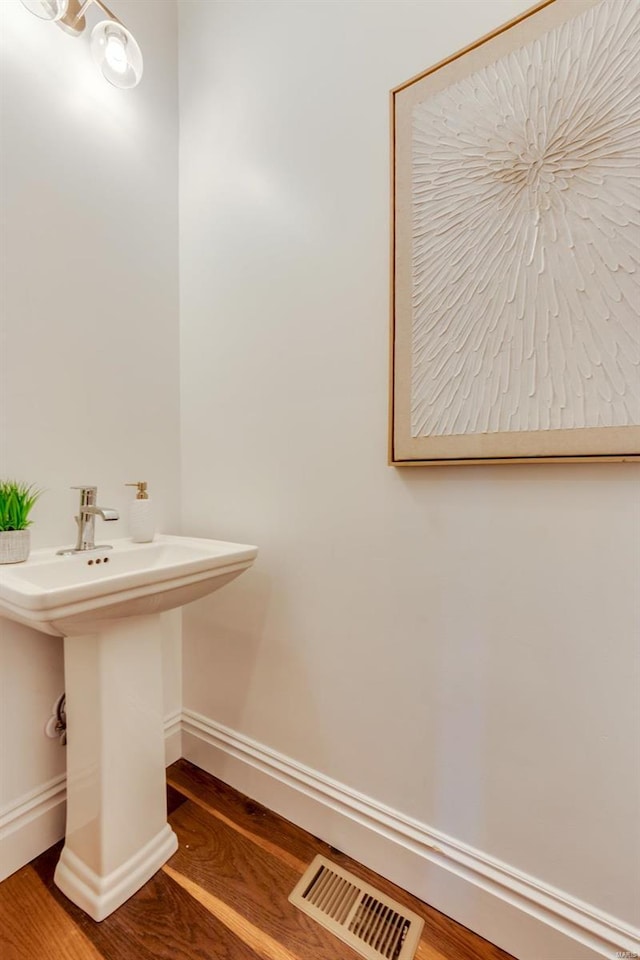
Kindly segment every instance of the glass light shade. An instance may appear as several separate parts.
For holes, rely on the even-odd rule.
[[[123,89],[135,87],[140,81],[143,73],[143,58],[140,48],[132,34],[122,25],[110,20],[99,22],[93,29],[91,35],[91,50],[95,61],[100,68],[103,75],[112,85]]]
[[[23,6],[33,14],[40,18],[45,20],[56,21],[65,16],[68,8],[68,0],[21,0]]]

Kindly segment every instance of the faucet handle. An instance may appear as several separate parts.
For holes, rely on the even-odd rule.
[[[78,486],[72,486],[71,489],[80,491],[80,509],[90,505],[95,505],[97,493],[97,486],[87,485],[82,485]]]

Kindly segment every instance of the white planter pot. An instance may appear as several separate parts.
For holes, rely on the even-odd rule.
[[[0,564],[23,562],[28,558],[30,551],[30,531],[27,529],[24,530],[6,531],[0,531]]]

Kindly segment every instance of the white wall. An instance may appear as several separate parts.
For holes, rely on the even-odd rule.
[[[638,474],[636,465],[527,465],[399,470],[386,467],[389,184],[388,90],[528,7],[528,0],[456,0],[352,2],[184,2],[180,2],[182,479],[184,532],[258,543],[261,551],[256,567],[225,590],[187,609],[184,624],[184,707],[251,738],[628,923],[638,923],[637,814],[640,791],[638,740]]]
[[[134,91],[118,91],[100,77],[90,57],[87,33],[77,40],[29,14],[16,0],[1,2],[2,70],[2,227],[0,427],[0,474],[33,482],[46,491],[33,513],[32,542],[35,547],[74,542],[77,493],[68,488],[77,483],[97,483],[100,504],[116,507],[123,516],[132,492],[123,483],[146,478],[158,506],[162,529],[175,529],[179,507],[179,404],[177,238],[177,29],[175,4],[114,0],[113,7],[138,38],[145,55],[144,82]],[[42,732],[54,701],[64,688],[61,641],[0,620],[0,813],[64,771],[65,751]],[[167,714],[180,707],[179,634],[174,616],[164,640]],[[125,522],[104,525],[96,521],[100,541],[127,534]],[[100,19],[96,8],[89,23]]]

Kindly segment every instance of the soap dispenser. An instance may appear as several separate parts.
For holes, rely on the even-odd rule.
[[[142,481],[134,483],[129,483],[124,485],[137,487],[136,499],[131,503],[129,515],[129,531],[133,542],[144,543],[152,541],[155,533],[155,520],[152,501],[147,492],[147,481]]]

